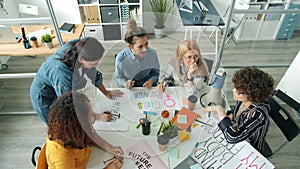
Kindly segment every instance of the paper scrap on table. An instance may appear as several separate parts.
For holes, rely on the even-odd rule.
[[[193,128],[195,128],[200,125],[196,123],[197,124],[193,124]]]
[[[191,166],[190,165],[190,169],[203,169],[200,164],[195,164]]]
[[[125,119],[123,118],[119,118],[121,119],[117,119],[111,122],[105,122],[97,120],[95,122],[93,125],[93,126],[95,130],[110,131],[128,131],[129,125],[128,121]]]
[[[187,115],[177,115],[177,122],[180,124],[187,124]]]
[[[168,156],[169,158],[178,159],[179,151],[179,149],[177,148],[170,148],[172,149],[168,149]]]

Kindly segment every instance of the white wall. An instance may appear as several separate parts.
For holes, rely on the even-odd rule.
[[[290,65],[288,69],[280,81],[276,89],[279,89],[292,98],[299,103],[300,103],[300,88],[299,90],[300,80],[298,79],[300,72],[300,66],[299,68],[300,60],[300,50],[297,55],[295,57],[293,61]]]
[[[7,18],[18,18],[19,16],[18,12],[16,11],[18,11],[16,7],[15,2],[11,0],[4,0],[3,6],[4,4],[4,9],[2,9],[6,11],[2,11],[0,14],[0,18],[2,19]]]
[[[79,11],[79,6],[78,8],[77,0],[51,0],[52,5],[55,13],[58,24],[62,24],[65,22],[73,23],[76,24],[80,24],[82,23],[81,18]]]
[[[48,9],[46,5],[46,1],[44,0],[8,0],[10,1],[14,1],[16,6],[16,10],[17,10],[16,12],[18,12],[18,5],[21,4],[23,4],[34,5],[38,7],[38,16],[31,15],[27,14],[20,14],[20,17],[24,18],[27,17],[46,17],[50,16]]]
[[[4,16],[0,15],[0,18],[17,18],[36,17],[49,17],[50,13],[47,6],[46,0],[4,0],[4,4],[9,14]],[[77,24],[81,23],[81,19],[78,6],[76,0],[51,0],[51,2],[58,24],[62,24],[64,22],[68,22]],[[18,8],[19,4],[25,4],[38,6],[38,16],[20,13],[18,12]]]

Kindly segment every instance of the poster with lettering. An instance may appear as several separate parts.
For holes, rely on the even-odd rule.
[[[204,168],[212,167],[215,169],[246,169],[250,168],[257,169],[273,169],[274,167],[270,162],[246,141],[241,142],[236,144],[231,144],[226,141],[222,132],[217,125],[217,120],[212,120],[211,118],[206,121],[207,124],[211,124],[211,126],[203,125],[199,139],[200,144],[199,145],[192,154],[192,157],[200,163]]]
[[[126,149],[125,153],[126,154],[124,155],[133,160],[135,164],[138,169],[167,169],[167,167],[158,155],[154,151],[150,146],[145,140],[142,140],[134,144],[130,147]]]
[[[121,114],[125,117],[130,121],[134,121],[135,122],[139,120],[139,118],[144,117],[144,111],[152,113],[150,115],[156,114],[156,116],[160,116],[160,113],[164,110],[170,110],[181,109],[181,101],[181,90],[180,88],[170,87],[171,88],[167,88],[165,92],[160,92],[155,88],[148,89],[146,88],[133,88],[130,90],[124,89],[126,90],[121,90],[124,92],[124,96],[119,98],[116,98],[120,105]]]

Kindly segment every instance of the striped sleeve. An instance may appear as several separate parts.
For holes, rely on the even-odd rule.
[[[235,127],[229,119],[230,118],[224,118],[218,125],[219,127],[222,131],[223,132],[226,139],[229,143],[235,143],[240,142],[249,138],[254,134],[259,137],[259,135],[265,135],[265,133],[255,133],[256,132],[260,132],[259,128],[263,127],[265,124],[266,117],[264,111],[266,109],[264,109],[260,107],[254,107],[256,108],[251,109],[246,113],[241,114],[243,122],[241,123],[236,126]]]

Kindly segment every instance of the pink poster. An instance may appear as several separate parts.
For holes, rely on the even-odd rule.
[[[142,140],[134,144],[130,147],[126,149],[125,154],[128,157],[132,159],[137,167],[137,168],[142,169],[167,169],[167,167],[158,155],[153,150],[145,140]]]

